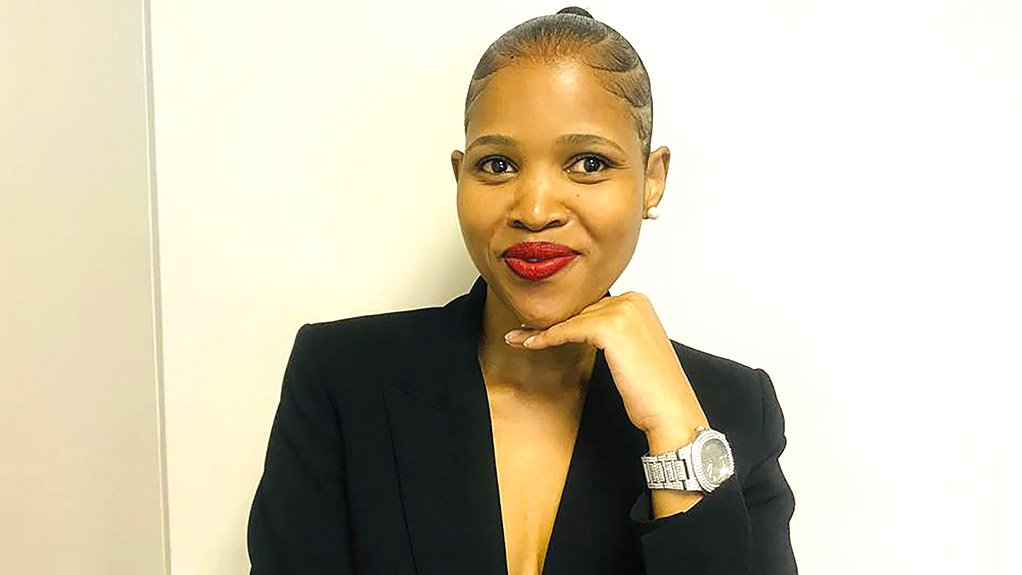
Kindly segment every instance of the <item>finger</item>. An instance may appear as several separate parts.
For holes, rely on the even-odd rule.
[[[528,349],[543,349],[569,343],[587,343],[600,347],[602,342],[599,313],[590,313],[577,315],[538,333],[533,334],[525,338],[522,342],[522,346]]]
[[[504,337],[506,343],[513,346],[521,346],[522,342],[529,337],[537,333],[540,333],[542,330],[526,328],[519,328],[507,332]]]
[[[579,314],[600,310],[618,303],[620,296],[607,296],[599,299],[580,310]]]

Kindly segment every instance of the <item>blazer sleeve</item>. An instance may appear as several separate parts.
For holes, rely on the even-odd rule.
[[[248,524],[248,550],[252,575],[295,574],[352,575],[350,532],[347,509],[343,447],[338,418],[322,382],[320,366],[313,351],[315,338],[308,323],[298,330],[284,374],[280,399],[270,431],[263,472],[253,499]]]
[[[762,393],[763,425],[761,447],[744,483],[740,484],[736,475],[727,480],[688,511],[652,520],[649,490],[643,491],[631,509],[632,528],[640,540],[647,575],[665,575],[683,570],[687,572],[728,575],[795,575],[797,569],[790,542],[789,523],[794,510],[794,496],[779,466],[779,458],[786,444],[783,415],[771,380],[764,370],[756,369]]]

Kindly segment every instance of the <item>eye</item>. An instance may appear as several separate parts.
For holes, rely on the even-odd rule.
[[[568,170],[588,174],[594,174],[604,170],[611,165],[609,161],[601,156],[597,155],[585,155],[577,158],[571,167],[577,166],[581,166],[581,170]]]
[[[498,174],[513,173],[513,165],[506,157],[500,156],[492,156],[483,159],[477,164],[477,168],[487,173]],[[491,165],[492,171],[484,168],[487,165]]]

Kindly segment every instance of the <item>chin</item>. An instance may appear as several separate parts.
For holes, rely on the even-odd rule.
[[[541,296],[534,296],[512,301],[512,307],[521,322],[534,329],[544,329],[561,322],[574,315],[584,307],[580,302],[572,301],[570,297],[545,298]]]
[[[495,274],[507,308],[517,317],[519,322],[532,329],[545,329],[575,315],[598,298],[599,294],[591,301],[585,301],[587,290],[582,287],[589,282],[578,270],[572,270],[574,263],[550,279],[554,281],[542,281],[534,284],[525,282],[502,264],[500,273]]]
[[[519,314],[520,321],[527,328],[541,330],[546,329],[568,318],[570,314],[556,315],[545,315]]]

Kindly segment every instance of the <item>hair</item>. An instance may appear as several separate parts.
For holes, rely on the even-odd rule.
[[[517,59],[549,63],[565,60],[575,60],[586,64],[593,70],[601,84],[611,93],[628,102],[637,134],[642,144],[644,162],[649,159],[652,128],[652,97],[649,77],[640,57],[630,43],[613,28],[594,19],[588,11],[571,5],[560,10],[556,14],[540,16],[526,21],[507,31],[489,46],[480,58],[470,82],[465,102],[465,128],[467,129],[469,108],[484,89],[491,76]]]

